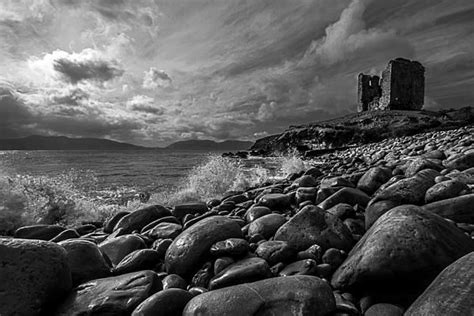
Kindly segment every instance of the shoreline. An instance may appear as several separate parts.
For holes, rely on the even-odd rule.
[[[67,315],[108,308],[126,315],[148,315],[168,308],[177,314],[196,315],[204,311],[210,315],[236,315],[265,310],[283,314],[297,308],[313,314],[344,313],[354,315],[391,311],[393,315],[419,315],[422,310],[433,316],[438,311],[472,311],[472,289],[462,281],[473,277],[471,268],[474,258],[474,193],[474,126],[468,126],[452,130],[430,132],[384,140],[318,156],[321,164],[298,173],[289,174],[283,179],[214,199],[164,207],[156,203],[130,212],[121,212],[102,223],[90,223],[67,229],[57,225],[38,225],[19,228],[12,236],[0,238],[0,251],[7,262],[0,269],[7,276],[0,289],[8,289],[6,304],[0,307],[0,313]]]

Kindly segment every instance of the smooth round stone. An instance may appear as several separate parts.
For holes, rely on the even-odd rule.
[[[24,226],[17,229],[14,234],[15,238],[27,239],[48,240],[52,239],[65,230],[65,228],[60,226],[54,225],[33,225],[29,226]]]
[[[311,259],[307,259],[303,260],[300,260],[289,264],[279,271],[279,276],[305,275],[315,275],[316,273],[316,269],[317,263],[315,260]]]
[[[195,272],[197,267],[204,262],[211,246],[216,242],[230,238],[242,238],[240,226],[234,221],[226,217],[220,216],[212,216],[204,219],[191,226],[174,239],[173,243],[169,247],[165,256],[165,263],[167,272],[178,274],[184,277],[189,277]]]
[[[436,184],[427,190],[425,196],[425,202],[430,203],[446,199],[457,197],[461,191],[465,190],[469,190],[469,187],[465,183],[455,180],[447,180],[449,181],[444,181]]]
[[[173,241],[172,239],[163,239],[159,240],[155,240],[152,245],[152,249],[156,250],[158,253],[160,258],[164,258],[166,252],[169,247]]]
[[[142,228],[141,233],[143,233],[153,228],[157,225],[161,223],[170,223],[181,224],[181,223],[176,217],[172,216],[164,216],[166,217],[162,217],[150,223],[144,227]]]
[[[375,167],[368,170],[359,180],[357,186],[359,189],[370,195],[374,193],[379,187],[385,183],[390,179],[392,175],[392,171],[390,168],[380,167]]]
[[[162,281],[163,285],[163,289],[167,289],[176,288],[185,290],[187,287],[187,283],[183,278],[178,275],[174,274],[168,274]]]
[[[193,286],[195,287],[192,287],[188,290],[190,294],[192,294],[193,297],[207,292],[209,291],[205,288],[203,287],[199,287]]]
[[[306,206],[296,214],[287,222],[279,228],[274,237],[274,240],[287,241],[290,246],[300,251],[304,250],[313,245],[317,244],[324,248],[336,248],[345,250],[349,250],[353,244],[352,236],[350,232],[340,219],[330,214],[315,206]]]
[[[365,316],[403,316],[404,314],[404,310],[400,307],[396,305],[384,303],[380,303],[372,305],[368,308],[364,315]],[[442,314],[445,315],[449,315],[447,314]],[[420,315],[422,314],[417,314]],[[434,314],[429,314],[432,315]]]
[[[234,238],[230,238],[216,243],[212,245],[210,249],[210,253],[215,256],[240,256],[246,254],[249,250],[249,243],[244,239]]]
[[[289,195],[278,193],[271,193],[263,196],[261,198],[258,203],[261,206],[265,206],[269,208],[273,211],[283,211],[290,207],[291,205],[291,199]]]
[[[141,249],[132,252],[123,258],[115,268],[114,271],[115,274],[123,274],[143,270],[154,269],[159,262],[161,258],[158,252],[152,249]]]
[[[264,259],[271,265],[280,262],[286,262],[290,260],[295,257],[297,252],[295,248],[291,247],[287,242],[283,241],[265,241],[260,244],[255,251],[256,255]]]
[[[85,315],[130,315],[137,306],[147,298],[158,291],[162,290],[162,284],[156,273],[146,270],[113,277],[98,279],[82,284],[75,288],[59,306],[55,314],[56,316]]]
[[[98,278],[103,278],[111,274],[111,268],[109,264],[105,259],[102,253],[96,244],[90,241],[78,239],[66,240],[58,244],[66,250],[68,262],[71,272],[73,284],[76,285],[83,282]]]
[[[294,184],[299,187],[314,187],[318,185],[318,184],[315,178],[310,175],[304,175],[294,181]]]
[[[223,315],[230,316],[255,315],[284,315],[319,316],[328,315],[335,310],[335,301],[330,287],[327,283],[316,277],[310,276],[291,276],[266,279],[260,281],[227,287],[208,292],[194,297],[186,306],[183,312],[184,316],[196,315],[219,316]]]
[[[414,298],[415,293],[428,285],[441,270],[460,257],[474,250],[474,242],[459,229],[442,218],[422,210],[418,207],[411,205],[402,205],[391,210],[378,219],[351,251],[345,261],[335,272],[332,278],[331,283],[335,289],[359,288],[365,290],[367,294],[378,295],[388,291],[393,291],[408,301]],[[405,288],[409,282],[410,289]]]
[[[334,270],[342,264],[346,257],[346,254],[342,251],[338,249],[332,248],[331,248],[327,250],[326,251],[322,257],[322,262],[325,263],[330,264],[333,269]]]
[[[180,218],[184,218],[186,215],[191,214],[201,214],[205,213],[209,210],[206,204],[207,203],[199,202],[197,203],[190,203],[177,205],[172,209],[172,213],[175,217]]]
[[[280,214],[271,214],[265,215],[257,219],[250,223],[248,233],[251,236],[257,234],[261,235],[266,239],[271,238],[280,227],[286,222],[286,218]]]
[[[260,258],[252,257],[254,258],[249,258],[238,261],[230,265],[210,280],[209,285],[210,290],[243,283],[251,282],[271,277],[272,275],[270,267],[266,261]]]
[[[405,315],[409,316],[422,315],[438,316],[445,315],[460,316],[471,315],[474,310],[474,252],[471,252],[456,261],[443,270],[407,310]]]
[[[336,177],[326,178],[322,180],[320,186],[321,188],[336,187],[355,187],[353,183],[347,179],[343,177],[339,176]]]
[[[474,151],[470,150],[472,151],[465,154],[460,154],[449,157],[447,160],[443,161],[443,163],[446,168],[455,169],[462,171],[466,169],[474,167]]]
[[[432,160],[424,158],[417,158],[410,162],[407,166],[405,173],[406,176],[409,177],[413,176],[420,171],[426,169],[431,169],[435,170],[440,171],[444,168],[443,167],[440,162],[436,162]]]
[[[296,199],[296,203],[299,205],[304,202],[309,202],[314,203],[316,199],[317,193],[317,187],[301,187],[297,189],[295,197]]]
[[[343,220],[347,218],[355,215],[355,213],[354,208],[350,205],[346,203],[340,203],[326,210],[326,212],[327,212]]]
[[[271,210],[267,207],[263,206],[253,206],[247,211],[245,215],[245,220],[246,218],[247,222],[251,222],[265,215],[271,214]]]
[[[348,188],[346,187],[341,189],[327,198],[322,202],[317,205],[323,210],[327,210],[336,205],[341,203],[345,203],[351,205],[357,204],[365,207],[371,198],[367,194],[360,190],[355,188]]]
[[[173,223],[163,222],[158,224],[152,228],[144,232],[143,235],[147,236],[153,239],[173,239],[178,236],[181,232],[183,227],[179,224]]]
[[[320,264],[316,267],[316,274],[320,277],[325,279],[329,279],[330,275],[331,276],[333,269],[330,264],[324,263]]]
[[[460,196],[431,203],[422,206],[422,209],[459,223],[469,223],[474,224],[474,212],[472,211],[474,203],[474,193]]]
[[[47,314],[52,305],[63,298],[71,289],[72,285],[70,270],[66,251],[60,246],[51,242],[35,240],[0,238],[0,315],[38,315]]]
[[[322,254],[323,256],[323,251],[322,247],[316,244],[314,244],[307,249],[298,253],[297,256],[298,259],[312,259],[319,263],[321,262]]]
[[[146,246],[142,238],[138,236],[133,234],[128,234],[130,235],[125,235],[106,240],[99,245],[100,250],[105,253],[114,265],[116,265],[126,256],[130,253],[136,250],[146,248]]]
[[[127,215],[131,213],[129,212],[123,211],[117,213],[105,222],[103,230],[104,232],[109,234],[113,232],[115,226],[118,222],[122,218]]]
[[[216,259],[216,261],[214,263],[214,275],[216,275],[218,274],[230,265],[234,263],[236,261],[230,257],[223,257]]]
[[[80,237],[79,233],[74,229],[68,229],[61,232],[56,236],[49,241],[54,242],[59,242],[70,239],[75,239]]]
[[[193,297],[191,293],[185,290],[176,288],[169,289],[164,289],[164,290],[154,294],[141,303],[137,308],[133,311],[132,316],[181,316],[185,306]]]
[[[160,218],[171,215],[171,213],[168,209],[163,206],[159,205],[153,205],[135,211],[128,214],[124,216],[118,221],[113,230],[116,231],[120,229],[122,230],[122,234],[129,234],[136,230],[139,231],[144,227],[150,223]]]

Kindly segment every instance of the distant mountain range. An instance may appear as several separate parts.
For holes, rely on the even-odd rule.
[[[105,139],[91,138],[71,138],[63,136],[45,136],[33,135],[28,137],[18,138],[0,139],[0,150],[139,150],[162,149],[164,148],[155,148],[139,146]],[[182,141],[171,144],[163,149],[181,150],[217,150],[222,151],[229,150],[244,150],[252,146],[253,142],[237,141],[230,141],[216,142],[208,140],[190,140],[188,141]]]
[[[253,144],[253,142],[233,140],[229,140],[221,142],[217,142],[209,140],[189,140],[183,141],[176,142],[166,147],[167,149],[180,150],[210,150],[223,151],[230,150],[228,151],[235,150],[246,150],[250,148]]]

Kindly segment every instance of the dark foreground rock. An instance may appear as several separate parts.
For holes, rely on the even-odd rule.
[[[433,280],[440,271],[462,256],[474,250],[474,241],[453,225],[442,218],[422,210],[418,206],[404,205],[392,209],[377,220],[371,228],[350,252],[347,259],[337,270],[334,274],[331,281],[332,286],[337,289],[357,289],[376,295],[386,292],[405,290],[399,293],[402,301],[416,298],[417,291],[422,290]],[[410,284],[409,289],[406,284]]]
[[[453,263],[443,270],[416,301],[410,307],[405,314],[407,316],[435,316],[448,315],[455,316],[474,315],[474,252],[471,252]]]
[[[130,315],[132,312],[140,303],[153,294],[162,289],[162,284],[156,273],[152,271],[147,270],[113,277],[105,278],[81,284],[72,291],[66,299],[59,307],[54,315],[68,316],[93,315]]]
[[[293,276],[274,278],[225,288],[198,295],[189,302],[183,311],[183,315],[214,315],[218,316],[225,315],[229,316],[264,315],[309,315],[313,316],[322,315],[328,315],[335,310],[335,301],[330,287],[327,283],[316,277],[310,276]]]
[[[50,242],[37,240],[13,239],[0,238],[0,315],[36,315],[45,314],[63,297],[70,291],[72,284],[71,275],[66,252],[62,247]]]

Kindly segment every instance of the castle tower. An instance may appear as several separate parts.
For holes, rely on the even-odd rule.
[[[424,75],[425,71],[424,67],[418,62],[400,58],[390,61],[387,67],[382,73],[381,90],[382,90],[381,97],[379,101],[379,109],[383,110],[387,109],[392,110],[419,110],[423,107],[424,101],[425,79]]]
[[[360,73],[358,76],[358,112],[367,111],[372,109],[372,104],[377,103],[380,96],[381,96],[380,79],[378,76],[373,76],[367,75]]]

